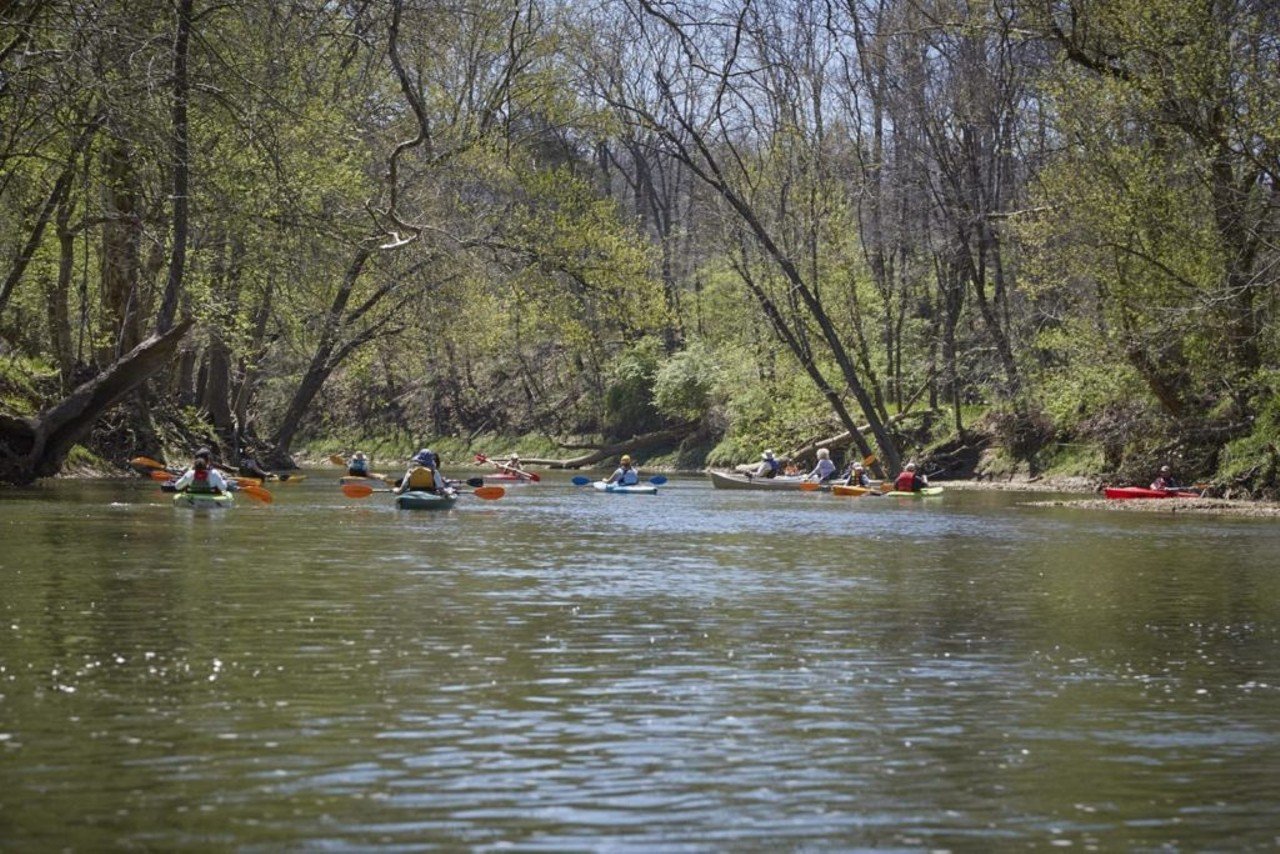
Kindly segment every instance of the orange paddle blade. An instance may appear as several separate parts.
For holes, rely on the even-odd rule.
[[[528,479],[534,482],[539,482],[541,479],[540,474],[530,472],[526,474]]]
[[[819,483],[812,481],[805,481],[800,484],[800,489],[803,491],[818,491],[821,487]]]
[[[151,458],[142,456],[138,456],[130,460],[131,465],[156,469],[164,469],[165,465]]]
[[[340,466],[346,466],[347,464],[345,460],[341,455],[333,454],[328,457],[328,459],[333,465]]]
[[[374,489],[368,485],[362,484],[349,483],[343,484],[341,488],[343,493],[347,496],[353,498],[363,498],[368,497],[373,494]]]
[[[505,494],[505,488],[498,486],[483,486],[473,490],[476,496],[486,500],[496,500],[502,498]]]
[[[876,459],[877,459],[875,454],[869,454],[863,458],[862,463],[864,467],[868,467],[875,463]]]
[[[166,482],[174,478],[174,475],[162,469],[153,469],[149,474],[150,479],[161,482]]]
[[[242,486],[238,491],[257,501],[269,504],[274,501],[274,496],[268,491],[259,486],[251,485],[246,486]]]

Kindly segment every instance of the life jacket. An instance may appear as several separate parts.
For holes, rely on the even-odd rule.
[[[209,482],[209,469],[195,469],[193,475],[193,480],[186,488],[186,492],[193,493],[210,494],[218,492]]]
[[[764,477],[768,478],[772,478],[777,476],[781,468],[780,462],[775,458],[766,458],[767,469],[764,473]]]
[[[435,491],[437,487],[436,474],[433,469],[423,466],[417,466],[410,471],[406,485],[409,490],[420,491]]]
[[[622,485],[636,485],[639,481],[638,472],[633,468],[629,468],[624,470],[623,474],[619,482]]]
[[[349,475],[356,476],[363,476],[368,474],[368,464],[367,460],[359,459],[354,459],[349,463],[348,470]]]
[[[895,491],[906,492],[910,492],[915,491],[916,476],[915,472],[903,470],[896,478],[894,487]]]

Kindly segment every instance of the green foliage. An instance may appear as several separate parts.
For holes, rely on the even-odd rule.
[[[717,386],[719,368],[713,351],[700,341],[695,341],[683,350],[675,354],[660,367],[655,378],[653,394],[655,406],[663,415],[674,420],[692,421],[703,417],[712,404],[714,392]]]
[[[652,337],[646,337],[620,352],[610,367],[604,401],[604,433],[613,440],[651,432],[661,426],[661,416],[655,405],[653,394],[662,354],[662,342]]]

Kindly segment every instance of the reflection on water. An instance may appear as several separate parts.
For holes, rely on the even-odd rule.
[[[399,512],[379,498],[348,500],[319,472],[265,506],[242,502],[229,512],[176,510],[150,484],[64,483],[0,495],[0,634],[0,842],[9,848],[515,846],[525,849],[692,850],[787,848],[1067,846],[1103,849],[1272,847],[1280,827],[1280,589],[1275,562],[1280,533],[1274,523],[1023,507],[1026,496],[958,492],[923,501],[716,491],[699,478],[676,478],[656,496],[601,496],[552,473],[540,485],[512,487],[501,501],[464,500],[449,512]]]

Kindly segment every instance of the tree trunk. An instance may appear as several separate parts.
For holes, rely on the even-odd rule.
[[[88,434],[97,420],[108,410],[123,400],[171,359],[178,344],[193,323],[188,317],[164,334],[153,336],[140,344],[102,373],[78,387],[64,399],[36,416],[20,418],[0,414],[0,482],[22,485],[57,474],[71,448]]]

